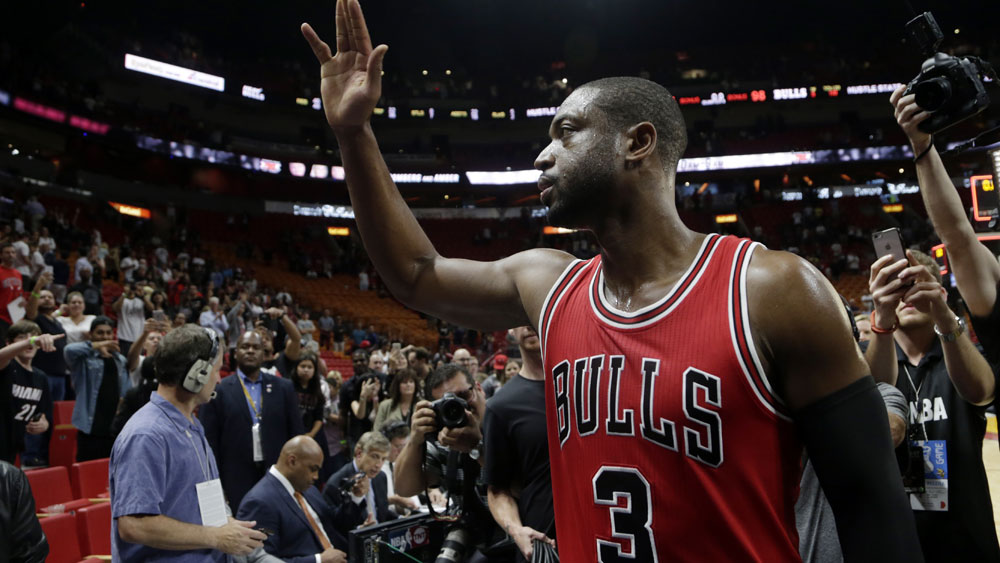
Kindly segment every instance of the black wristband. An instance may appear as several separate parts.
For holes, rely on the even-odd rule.
[[[918,155],[913,159],[913,163],[918,163],[922,158],[928,154],[930,150],[934,147],[934,139],[933,135],[931,135],[928,146]]]

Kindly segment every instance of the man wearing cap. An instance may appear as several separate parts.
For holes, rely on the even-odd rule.
[[[496,354],[493,359],[492,366],[494,371],[481,384],[487,399],[491,398],[502,386],[506,382],[505,371],[508,361],[508,357],[503,354]]]

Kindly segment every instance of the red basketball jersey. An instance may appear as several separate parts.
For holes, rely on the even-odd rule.
[[[605,299],[601,257],[572,263],[557,281],[544,302],[539,327],[545,369],[548,436],[559,556],[568,563],[754,561],[773,563],[800,560],[794,513],[800,475],[801,447],[786,409],[772,392],[762,370],[751,335],[747,309],[746,271],[757,242],[708,234],[694,262],[667,296],[631,314],[614,309]]]

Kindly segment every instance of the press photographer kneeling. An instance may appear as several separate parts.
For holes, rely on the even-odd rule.
[[[424,384],[434,402],[421,401],[416,404],[412,419],[410,440],[400,453],[394,466],[394,484],[397,495],[406,496],[425,493],[428,488],[439,487],[449,500],[447,508],[439,518],[453,521],[436,562],[483,561],[488,560],[480,551],[474,551],[476,546],[488,545],[496,536],[498,530],[483,499],[485,492],[477,487],[482,461],[482,438],[481,423],[485,410],[485,395],[472,376],[458,365],[448,364],[431,373]]]

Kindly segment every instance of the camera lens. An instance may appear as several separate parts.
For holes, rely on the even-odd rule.
[[[464,426],[466,422],[466,418],[464,406],[462,403],[456,400],[451,400],[442,404],[442,421],[445,426],[452,428]]]
[[[938,77],[926,80],[915,85],[914,90],[916,104],[924,110],[932,112],[940,109],[948,100],[951,96],[952,92],[952,87],[950,82],[944,77]]]

